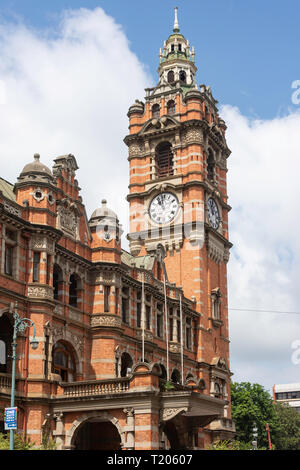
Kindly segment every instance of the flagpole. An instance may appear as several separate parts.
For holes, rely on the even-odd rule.
[[[166,286],[166,272],[165,263],[164,265],[164,288],[165,306],[165,316],[166,334],[166,341],[167,367],[167,381],[169,381],[169,342],[168,337],[169,339],[168,330],[168,314],[167,305]]]
[[[182,329],[183,324],[182,305],[182,293],[180,293],[180,331],[181,339],[180,337],[181,347],[181,375],[182,385],[184,384],[184,380],[183,361],[183,327]]]

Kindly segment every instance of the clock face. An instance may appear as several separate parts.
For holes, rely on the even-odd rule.
[[[210,198],[209,198],[207,202],[208,208],[208,217],[210,225],[215,229],[218,229],[220,221],[220,217],[218,207],[214,199]]]
[[[150,204],[149,209],[149,213],[152,220],[157,223],[161,224],[165,224],[171,222],[177,214],[179,207],[179,205],[177,197],[171,193],[163,192],[154,197]]]

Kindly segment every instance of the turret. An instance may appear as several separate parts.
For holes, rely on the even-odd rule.
[[[100,207],[93,212],[89,221],[89,225],[91,230],[93,240],[92,243],[92,262],[105,261],[115,263],[121,263],[121,238],[122,230],[116,213],[107,207],[107,201],[103,199]]]

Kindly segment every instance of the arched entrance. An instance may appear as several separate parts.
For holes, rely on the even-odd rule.
[[[176,425],[173,421],[168,421],[163,427],[163,433],[164,437],[163,442],[164,440],[164,445],[167,450],[172,449],[177,450],[181,448],[181,446]]]
[[[102,421],[96,418],[94,418],[89,420],[85,421],[79,426],[77,431],[74,437],[73,442],[74,450],[121,450],[121,438],[117,428],[112,422],[108,421]]]

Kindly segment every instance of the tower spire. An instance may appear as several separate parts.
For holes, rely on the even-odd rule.
[[[174,10],[175,15],[174,16],[174,23],[173,32],[178,32],[180,31],[178,21],[178,17],[177,15],[178,11],[178,7],[175,7]]]

